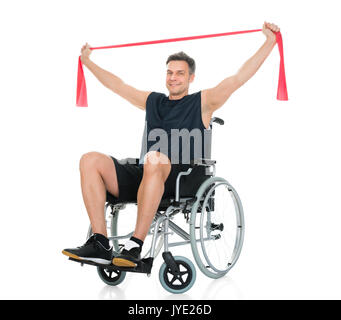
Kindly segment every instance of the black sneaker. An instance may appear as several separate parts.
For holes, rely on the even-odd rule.
[[[83,260],[90,261],[101,264],[111,264],[112,256],[112,247],[107,249],[96,239],[96,235],[92,235],[86,242],[83,246],[71,249],[65,249],[61,252],[67,256],[77,260]]]
[[[141,259],[141,249],[137,247],[136,247],[129,250],[123,249],[121,253],[117,256],[113,258],[112,262],[115,266],[126,267],[136,267],[138,263]]]

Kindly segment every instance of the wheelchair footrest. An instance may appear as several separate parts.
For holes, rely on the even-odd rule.
[[[97,263],[92,261],[84,260],[80,260],[69,257],[69,260],[77,262],[81,264],[82,265],[86,264],[95,266],[107,269],[108,270],[118,270],[128,272],[133,272],[150,274],[151,272],[152,267],[153,263],[153,258],[149,258],[141,259],[138,263],[136,267],[121,267],[110,264],[109,265]]]
[[[150,274],[151,272],[152,267],[153,263],[153,258],[149,257],[151,258],[148,258],[142,259],[138,262],[136,267],[122,267],[111,265],[117,270],[129,272],[133,272]]]

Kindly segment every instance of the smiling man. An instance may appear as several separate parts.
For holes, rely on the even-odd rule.
[[[81,260],[89,260],[105,264],[113,263],[118,266],[134,266],[139,261],[143,243],[162,198],[174,196],[176,178],[179,172],[188,170],[191,161],[200,158],[205,158],[206,153],[204,140],[213,113],[225,104],[229,97],[255,74],[272,50],[276,43],[276,32],[280,30],[276,25],[264,22],[263,32],[266,37],[265,42],[251,58],[244,63],[237,73],[221,81],[217,86],[191,94],[189,94],[189,88],[195,77],[195,61],[183,52],[171,55],[167,60],[166,86],[169,93],[168,97],[162,93],[138,90],[122,81],[119,77],[101,68],[89,59],[91,52],[88,43],[81,48],[81,61],[104,86],[146,112],[145,128],[139,164],[125,163],[111,156],[97,152],[90,152],[83,155],[80,160],[80,170],[82,194],[92,228],[93,234],[83,246],[72,249],[64,249],[63,253],[70,257]],[[125,245],[120,255],[112,259],[112,249],[109,244],[103,210],[107,193],[123,201],[132,201],[137,200],[138,210],[135,232]],[[200,170],[193,170],[190,176],[194,188],[200,185],[203,174]],[[181,140],[188,143],[179,143],[179,135]]]

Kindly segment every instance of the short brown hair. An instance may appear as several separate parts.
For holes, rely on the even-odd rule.
[[[181,52],[176,53],[169,56],[167,60],[166,65],[171,61],[186,61],[188,64],[189,68],[189,72],[190,74],[194,74],[195,72],[195,68],[196,68],[194,59],[190,57],[185,53],[181,51]]]

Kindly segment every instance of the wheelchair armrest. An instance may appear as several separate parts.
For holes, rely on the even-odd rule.
[[[216,117],[213,117],[210,122],[210,126],[212,126],[213,123],[218,123],[220,125],[224,125],[224,120],[220,118]]]
[[[210,176],[214,175],[215,173],[215,166],[216,162],[215,160],[200,158],[199,159],[191,160],[190,165],[192,166],[186,170],[188,171],[183,171],[178,173],[176,181],[175,198],[175,203],[178,203],[180,198],[180,181],[181,177],[185,175],[189,175],[192,171],[194,166],[205,166],[205,175]],[[213,166],[213,173],[209,172],[211,166]]]
[[[206,159],[202,158],[198,158],[200,159],[191,160],[191,165],[193,166],[197,165],[206,166],[211,166],[216,164],[216,160]]]

